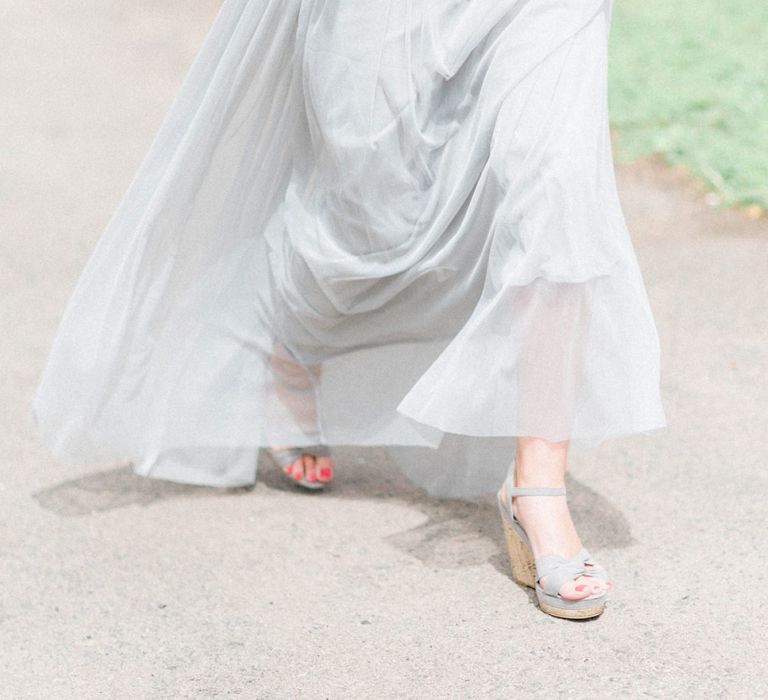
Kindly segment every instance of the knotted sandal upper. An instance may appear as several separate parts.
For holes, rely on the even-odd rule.
[[[561,587],[567,582],[575,579],[579,576],[586,574],[586,569],[582,553],[580,552],[572,557],[568,558],[553,554],[540,557],[535,560],[537,580],[543,591],[549,595],[557,596]]]

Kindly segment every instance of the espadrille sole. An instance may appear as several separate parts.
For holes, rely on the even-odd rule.
[[[550,606],[540,600],[538,600],[539,606],[542,611],[552,616],[565,619],[588,619],[598,617],[604,611],[605,605],[604,603],[599,606],[595,606],[581,610],[565,610],[559,607]]]

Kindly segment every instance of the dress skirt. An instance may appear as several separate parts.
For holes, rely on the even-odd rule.
[[[190,483],[232,487],[254,482],[258,449],[269,444],[389,445],[438,447],[446,433],[479,437],[536,436],[591,447],[612,436],[648,431],[666,425],[659,392],[659,342],[647,295],[616,193],[605,88],[611,0],[225,0],[163,124],[83,272],[60,324],[32,409],[43,436],[59,459],[78,462],[130,461],[138,474]]]

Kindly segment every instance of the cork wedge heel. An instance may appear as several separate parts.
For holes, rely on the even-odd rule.
[[[534,558],[529,538],[522,525],[515,515],[512,500],[513,496],[566,496],[565,487],[513,487],[508,478],[499,490],[497,497],[510,563],[513,579],[520,584],[534,589],[539,609],[552,616],[568,619],[585,619],[597,617],[604,611],[607,593],[603,591],[580,600],[568,600],[558,593],[563,584],[580,576],[593,576],[607,581],[607,575],[603,568],[595,565],[585,547],[570,558],[552,554]]]
[[[512,574],[513,579],[520,584],[531,588],[535,588],[536,576],[535,564],[531,550],[520,536],[504,517],[502,517],[502,525],[505,537]]]

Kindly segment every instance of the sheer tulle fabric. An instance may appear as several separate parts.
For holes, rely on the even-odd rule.
[[[130,460],[141,474],[194,483],[236,485],[254,481],[258,447],[273,444],[439,445],[445,432],[482,437],[533,435],[589,447],[615,435],[644,431],[665,425],[659,394],[659,350],[655,325],[615,189],[606,103],[606,49],[610,1],[514,0],[353,2],[349,0],[226,0],[139,172],[107,227],[74,292],[60,327],[34,404],[36,420],[58,458],[80,461]],[[457,495],[477,490],[480,479],[464,474],[455,478]]]

